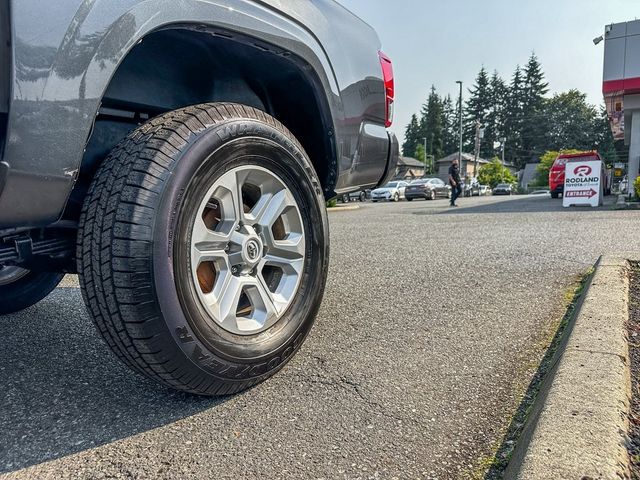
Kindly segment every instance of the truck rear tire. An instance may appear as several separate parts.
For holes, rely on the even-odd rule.
[[[57,286],[64,276],[64,274],[52,272],[34,272],[16,267],[0,267],[0,315],[8,314],[17,312],[36,304],[50,294]]]
[[[551,198],[555,199],[559,198],[559,193],[557,192],[551,192]]]
[[[170,112],[145,123],[121,142],[102,164],[87,195],[82,211],[78,241],[78,267],[84,299],[101,335],[120,359],[137,371],[172,388],[207,396],[232,394],[252,386],[278,372],[299,349],[311,329],[323,295],[328,265],[328,225],[322,188],[311,163],[298,141],[282,124],[261,111],[238,104],[203,104]]]

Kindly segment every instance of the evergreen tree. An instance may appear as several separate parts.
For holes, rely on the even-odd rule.
[[[405,140],[402,146],[402,151],[404,156],[409,157],[415,157],[416,148],[421,142],[420,136],[421,132],[420,124],[416,114],[413,114],[410,122],[405,131]]]
[[[426,154],[432,156],[436,159],[442,158],[444,150],[444,116],[443,103],[434,86],[432,86],[427,102],[423,107],[422,112],[421,130],[422,134],[421,137],[426,138],[427,148]]]
[[[458,151],[459,133],[459,119],[457,109],[454,104],[450,95],[447,95],[443,101],[443,123],[444,127],[443,138],[443,156],[449,155]]]
[[[503,134],[506,139],[505,152],[505,158],[506,162],[521,166],[524,162],[521,154],[522,150],[523,102],[524,104],[524,81],[521,68],[518,64],[515,70],[511,80],[505,100],[505,118],[503,124],[504,131]]]
[[[534,52],[530,58],[525,68],[524,75],[524,83],[522,101],[522,122],[523,120],[521,135],[522,146],[521,155],[521,161],[525,163],[536,159],[546,151],[545,144],[545,134],[547,126],[547,120],[545,117],[545,96],[548,92],[548,84],[545,80],[541,65]],[[522,162],[519,166],[523,166]]]
[[[467,150],[473,152],[475,147],[476,129],[476,122],[480,122],[482,126],[486,125],[489,113],[491,109],[491,96],[489,78],[486,69],[482,67],[476,78],[475,85],[469,90],[470,96],[466,103],[466,120],[464,128],[464,134],[466,141],[466,146]]]
[[[489,83],[490,103],[490,109],[486,119],[484,140],[481,145],[481,156],[484,158],[492,158],[496,153],[494,146],[495,143],[499,143],[505,132],[505,117],[508,89],[503,79],[499,76],[497,71],[494,71]]]
[[[483,158],[492,158],[500,152],[495,150],[493,145],[505,137],[505,160],[521,168],[528,162],[538,160],[546,151],[572,149],[586,150],[597,149],[608,163],[628,161],[628,147],[613,140],[605,108],[598,109],[586,102],[586,95],[576,90],[556,94],[550,99],[545,98],[549,90],[541,65],[533,53],[525,68],[517,66],[508,85],[495,71],[490,77],[483,66],[479,72],[465,104],[461,106],[449,96],[441,98],[433,86],[426,102],[421,109],[420,116],[414,114],[406,128],[402,152],[407,156],[432,156],[436,159],[458,152],[459,112],[463,108],[465,151],[474,152],[477,120],[485,130],[480,152]],[[426,153],[423,146],[426,137]]]

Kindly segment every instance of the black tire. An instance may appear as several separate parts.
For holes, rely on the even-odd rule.
[[[557,192],[551,192],[551,198],[555,199],[559,198],[559,193]]]
[[[349,203],[350,201],[350,199],[349,194],[344,194],[342,197],[342,203]]]
[[[135,370],[172,388],[203,395],[232,394],[253,386],[279,371],[298,350],[312,327],[323,295],[328,265],[328,224],[322,188],[310,161],[298,141],[282,124],[263,112],[238,104],[203,104],[170,112],[154,119],[135,130],[115,148],[101,166],[89,190],[82,211],[78,241],[78,267],[84,299],[102,336],[118,357]],[[276,173],[284,182],[298,204],[307,241],[300,285],[288,308],[272,327],[254,335],[234,335],[208,319],[195,294],[192,278],[187,273],[191,228],[197,209],[192,207],[206,184],[237,165],[259,165]]]
[[[412,200],[413,202],[413,198],[411,197],[405,197],[407,201],[411,202]]]
[[[65,274],[52,272],[29,272],[12,282],[0,285],[0,315],[4,315],[17,312],[25,309],[39,302],[49,295],[57,286],[63,278]]]
[[[366,194],[365,192],[361,192],[359,196],[359,201],[361,202],[365,202],[366,200]]]

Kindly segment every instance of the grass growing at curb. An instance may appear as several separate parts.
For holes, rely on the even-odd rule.
[[[627,329],[629,348],[629,353],[631,376],[631,387],[632,393],[629,416],[629,426],[627,448],[630,460],[631,474],[631,478],[635,480],[640,479],[640,400],[638,394],[640,382],[640,341],[638,337],[640,330],[640,263],[632,262],[629,274],[629,315],[627,325]]]
[[[493,453],[478,460],[476,467],[468,476],[473,479],[495,480],[503,478],[503,473],[510,460],[518,440],[524,428],[544,379],[555,363],[556,355],[577,307],[581,296],[593,275],[594,268],[591,268],[581,276],[580,280],[566,291],[564,296],[567,303],[567,309],[559,325],[549,342],[549,337],[545,336],[544,341],[548,346],[544,355],[536,370],[501,442],[497,442],[492,449]]]

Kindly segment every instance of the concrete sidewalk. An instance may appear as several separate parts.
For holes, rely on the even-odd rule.
[[[630,255],[601,257],[568,331],[566,339],[559,349],[555,364],[542,386],[525,429],[504,477],[526,480],[547,479],[607,479],[630,478],[626,439],[630,398],[630,370],[626,326],[628,315],[628,272]]]

